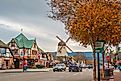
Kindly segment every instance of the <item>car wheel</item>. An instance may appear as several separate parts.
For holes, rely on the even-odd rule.
[[[80,69],[80,72],[82,72],[82,69]]]
[[[79,69],[76,71],[79,72]]]
[[[71,72],[71,70],[68,71]]]
[[[55,72],[55,70],[52,71]]]

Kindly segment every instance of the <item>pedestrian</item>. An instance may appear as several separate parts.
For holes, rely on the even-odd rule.
[[[116,64],[114,65],[115,69],[117,69],[117,65]]]
[[[23,70],[24,72],[27,71],[28,63],[27,65],[27,60],[24,60],[23,63]]]
[[[118,68],[120,71],[121,73],[121,64],[119,64]]]

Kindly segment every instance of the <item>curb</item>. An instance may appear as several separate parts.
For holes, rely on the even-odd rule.
[[[0,70],[0,73],[24,73],[23,70],[24,69],[12,69],[8,70]],[[27,72],[48,72],[52,70],[50,69],[27,69],[26,73]]]

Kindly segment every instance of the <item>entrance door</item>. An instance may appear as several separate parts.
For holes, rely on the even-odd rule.
[[[10,61],[6,60],[6,68],[9,69],[9,62]]]
[[[19,67],[19,61],[20,63],[19,59],[15,59],[14,63],[15,67],[15,69],[18,69]]]

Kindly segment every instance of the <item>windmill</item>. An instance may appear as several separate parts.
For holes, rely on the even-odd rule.
[[[57,54],[56,56],[58,57],[62,57],[63,61],[65,60],[66,62],[66,57],[68,57],[67,50],[68,48],[72,53],[73,51],[67,46],[66,42],[67,43],[71,37],[69,37],[66,41],[65,43],[60,37],[56,36],[58,40],[59,38],[60,42],[58,43]]]

